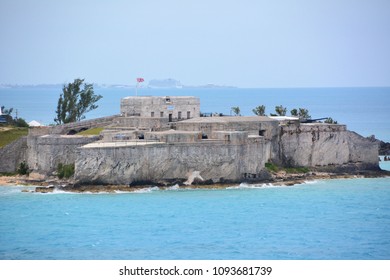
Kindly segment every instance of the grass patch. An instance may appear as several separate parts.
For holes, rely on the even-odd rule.
[[[99,135],[104,128],[102,127],[96,127],[98,128],[93,128],[77,133],[77,135],[89,136],[94,135]]]
[[[268,171],[273,172],[277,172],[279,171],[279,167],[276,165],[272,163],[268,162],[264,164],[266,165],[265,166]]]
[[[5,146],[22,137],[28,135],[28,128],[10,128],[12,129],[4,130],[0,131],[0,148]]]
[[[272,163],[268,163],[270,162],[266,163],[265,162],[265,166],[268,171],[273,172],[285,171],[285,172],[290,174],[295,173],[307,173],[311,170],[309,168],[305,167],[288,167],[286,168],[280,167]]]
[[[2,176],[9,177],[18,175],[18,173],[16,172],[0,172],[0,178]]]
[[[293,168],[287,168],[283,169],[287,172],[285,173],[308,173],[310,171],[309,168],[305,167],[295,167]]]
[[[74,175],[75,169],[75,165],[73,164],[65,164],[59,163],[57,167],[58,178],[60,179],[67,178],[67,179]]]

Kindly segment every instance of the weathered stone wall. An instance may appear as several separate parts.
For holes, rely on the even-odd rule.
[[[170,130],[168,131],[160,131],[146,132],[145,135],[145,140],[150,140],[163,142],[168,143],[190,143],[197,142],[201,140],[201,133],[199,132],[178,131],[174,130]]]
[[[17,140],[1,148],[0,149],[0,172],[8,173],[15,172],[19,167],[20,163],[27,160],[27,137],[22,137]]]
[[[279,151],[279,122],[268,117],[255,116],[251,117],[205,117],[182,121],[176,124],[177,129],[188,131],[200,131],[209,138],[215,137],[215,131],[244,131],[251,135],[262,136],[264,140],[264,146],[263,155],[266,161],[273,159],[278,159]]]
[[[212,137],[213,131],[246,131],[250,135],[258,135],[262,136],[267,140],[274,140],[278,135],[279,130],[278,129],[279,123],[271,118],[265,117],[253,116],[255,117],[205,117],[188,120],[176,123],[176,127],[178,130],[189,131],[200,131],[207,136]]]
[[[112,116],[108,116],[89,120],[85,120],[78,122],[71,123],[49,127],[49,132],[44,134],[67,134],[73,131],[72,135],[75,132],[77,132],[91,128],[98,127],[104,127],[111,124],[119,115],[114,115]]]
[[[111,126],[111,127],[126,128],[150,130],[157,130],[168,129],[169,127],[168,123],[168,119],[164,119],[147,117],[119,117],[114,120],[114,121]]]
[[[199,98],[190,96],[166,96],[162,97],[158,96],[129,96],[121,99],[121,114],[124,116],[132,116],[147,117],[162,118],[168,120],[171,113],[171,120],[187,119],[201,116],[200,115],[200,102]]]
[[[242,144],[247,143],[248,139],[248,132],[242,131],[213,131],[212,134],[212,139],[215,139],[223,141],[226,143],[237,144]]]
[[[356,163],[374,166],[378,166],[378,148],[371,142],[358,134],[346,130],[346,126],[342,125],[318,124],[302,124],[300,125],[284,126],[280,128],[279,155],[273,155],[277,156],[274,160],[288,166],[296,166],[319,167],[334,165],[339,165],[352,164]]]
[[[98,140],[98,136],[91,136],[87,137],[83,136],[72,136],[50,135],[35,137],[30,135],[27,139],[28,152],[27,155],[27,161],[30,168],[39,172],[48,174],[56,170],[59,163],[68,164],[75,163],[77,155],[80,151],[76,148],[95,141]]]
[[[265,161],[263,157],[264,142],[259,138],[247,144],[241,145],[226,144],[220,141],[207,141],[200,143],[153,144],[140,146],[102,147],[92,144],[80,148],[81,153],[77,155],[75,179],[81,182],[109,184],[127,184],[143,182],[153,182],[185,180],[195,171],[199,171],[203,179],[215,182],[224,181],[233,181],[240,182],[244,178],[253,178],[260,175],[264,167]]]
[[[106,142],[119,141],[124,141],[134,139],[138,139],[139,135],[144,132],[142,132],[133,130],[111,130],[107,129],[102,132],[101,131],[102,140]]]

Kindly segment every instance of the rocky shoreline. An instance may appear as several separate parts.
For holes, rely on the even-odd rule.
[[[0,185],[7,186],[35,186],[35,190],[30,192],[48,193],[56,191],[72,192],[77,193],[105,193],[128,192],[133,192],[148,188],[157,187],[160,189],[219,189],[241,184],[237,182],[209,183],[194,182],[196,183],[189,185],[174,183],[170,185],[148,184],[130,185],[92,185],[85,184],[81,185],[71,180],[59,180],[54,177],[46,178],[34,176],[0,176]],[[283,171],[279,172],[271,172],[269,178],[264,180],[251,181],[247,181],[240,182],[250,185],[266,185],[291,186],[305,183],[309,181],[319,180],[340,179],[363,178],[373,178],[390,177],[390,171],[382,170],[370,170],[351,173],[312,172],[302,173],[287,173]]]

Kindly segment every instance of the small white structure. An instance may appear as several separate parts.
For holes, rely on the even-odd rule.
[[[39,127],[44,126],[42,124],[34,120],[30,122],[27,124],[31,127]]]

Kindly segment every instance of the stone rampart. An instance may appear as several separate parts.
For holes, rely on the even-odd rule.
[[[17,140],[1,148],[0,149],[0,173],[11,173],[16,171],[19,167],[20,163],[27,160],[27,137],[22,137]]]
[[[27,139],[28,152],[27,157],[29,167],[41,173],[48,174],[56,170],[59,163],[66,164],[70,164],[75,163],[77,155],[80,152],[77,148],[87,144],[98,140],[98,136],[91,136],[87,137],[83,136],[74,136],[52,135],[44,135],[46,136],[35,137],[29,136]]]
[[[148,140],[153,140],[168,143],[192,143],[200,141],[202,136],[200,132],[178,131],[174,130],[171,130],[167,131],[158,131],[146,132],[145,135],[145,139]]]
[[[111,126],[112,127],[119,127],[119,128],[123,127],[136,129],[153,130],[164,130],[169,128],[168,119],[155,118],[147,117],[117,117],[113,122]]]
[[[130,184],[146,182],[161,183],[181,181],[185,181],[195,172],[201,176],[205,181],[219,182],[223,181],[240,182],[245,178],[255,178],[261,176],[265,162],[263,149],[265,148],[262,141],[254,141],[241,145],[227,144],[222,141],[204,141],[195,143],[177,143],[173,144],[159,143],[146,145],[108,146],[102,147],[92,144],[79,148],[80,152],[77,156],[75,179],[83,183],[108,184]]]
[[[256,135],[263,136],[267,140],[274,140],[278,133],[278,121],[272,119],[267,117],[261,117],[255,116],[253,117],[204,117],[187,120],[180,122],[176,123],[176,127],[178,130],[195,131],[200,131],[204,134],[210,137],[214,131],[246,131],[250,135]]]
[[[80,131],[96,127],[102,127],[110,125],[114,120],[115,119],[119,117],[121,115],[112,115],[114,116],[110,116],[99,118],[89,120],[85,120],[78,122],[71,123],[50,127],[50,134],[74,134]]]

